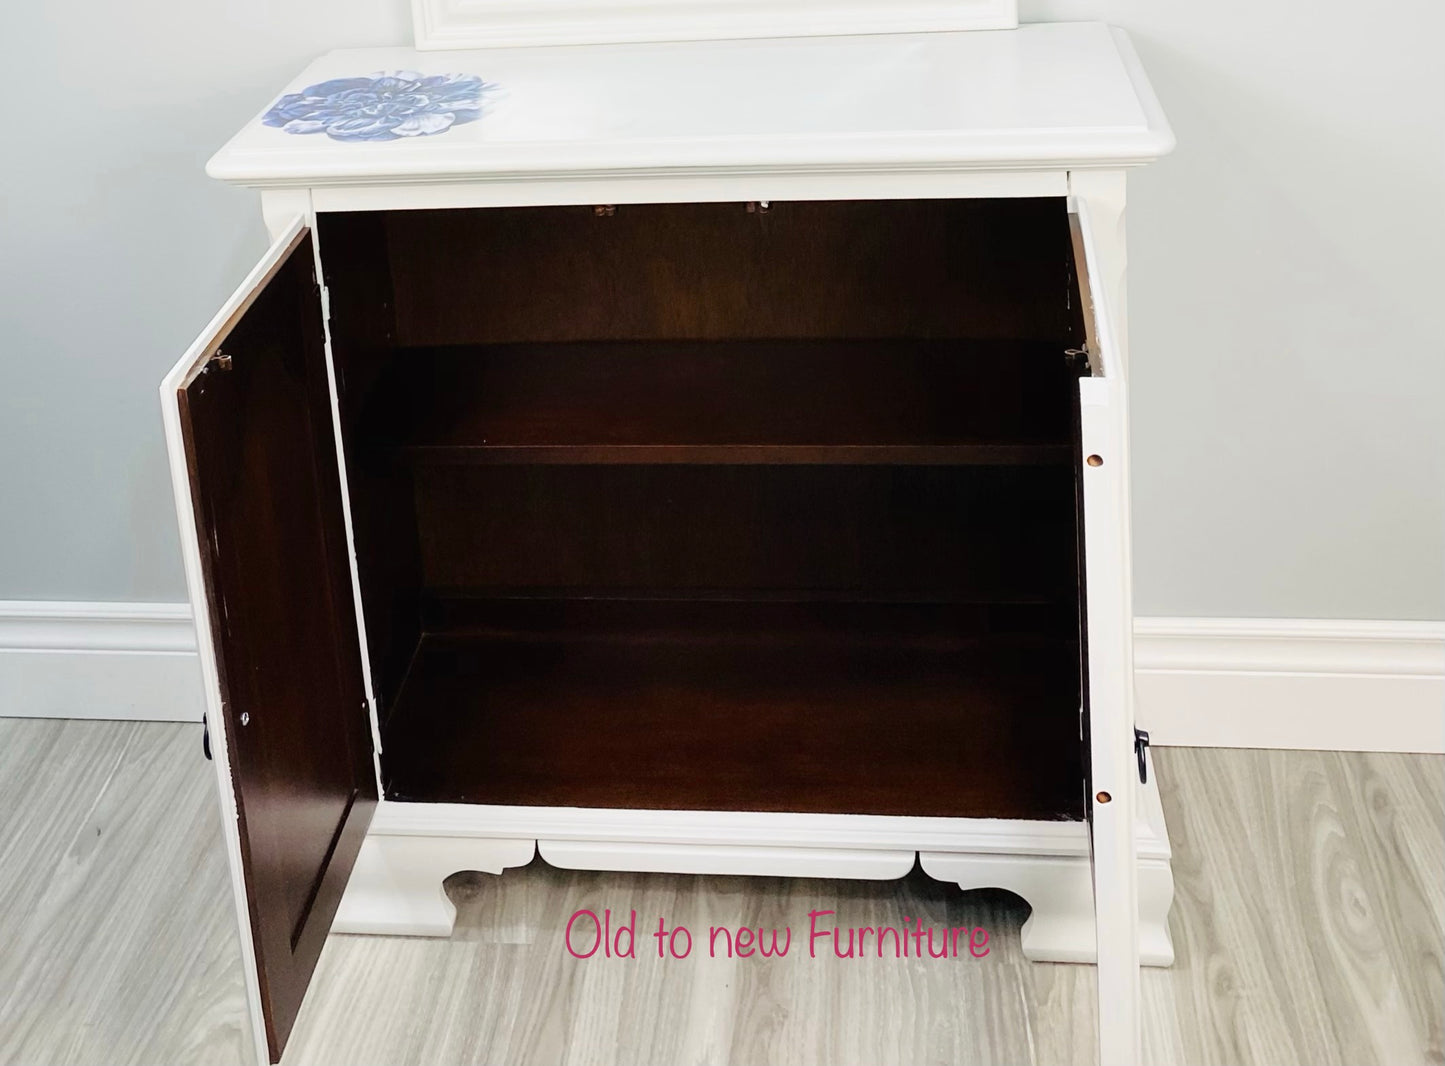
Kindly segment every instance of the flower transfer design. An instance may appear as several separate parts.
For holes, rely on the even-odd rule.
[[[339,141],[384,141],[437,134],[481,117],[483,94],[498,87],[470,74],[423,75],[409,70],[329,80],[281,97],[262,118],[264,124],[295,134],[323,133]]]

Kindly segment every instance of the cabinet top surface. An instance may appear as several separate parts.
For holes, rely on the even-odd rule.
[[[597,175],[792,171],[1057,168],[1134,165],[1150,161],[1173,148],[1173,136],[1123,32],[1098,23],[1058,23],[995,31],[570,46],[427,52],[397,48],[334,51],[315,60],[206,166],[211,177],[261,187],[483,180]]]

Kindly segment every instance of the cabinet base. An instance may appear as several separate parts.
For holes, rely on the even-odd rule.
[[[461,837],[389,835],[371,834],[365,839],[332,926],[333,933],[447,937],[452,933],[457,911],[444,890],[443,881],[452,874],[464,870],[500,874],[506,868],[527,865],[536,854],[536,841],[524,839],[490,839]]]
[[[458,871],[500,872],[540,858],[564,869],[707,874],[736,874],[881,880],[902,877],[918,862],[926,874],[966,889],[993,887],[1017,893],[1033,908],[1021,932],[1023,955],[1034,961],[1090,963],[1096,958],[1088,833],[1084,823],[832,815],[511,807],[383,802],[379,807],[333,924],[333,932],[422,936],[450,936],[456,912],[441,883]],[[1173,896],[1169,846],[1153,776],[1140,790],[1136,836],[1139,882],[1141,963],[1168,967],[1174,960],[1167,919]]]
[[[1031,961],[1095,963],[1096,950],[1091,866],[1086,858],[1053,856],[1012,856],[923,852],[919,854],[921,869],[935,879],[955,882],[964,890],[987,887],[1008,890],[1026,900],[1033,910],[1020,931],[1022,953]],[[1138,866],[1139,892],[1139,949],[1141,966],[1169,967],[1175,959],[1167,920],[1173,897],[1173,879],[1168,860],[1140,859]]]

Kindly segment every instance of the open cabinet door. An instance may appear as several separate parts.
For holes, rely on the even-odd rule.
[[[1127,399],[1123,356],[1114,340],[1113,321],[1084,202],[1071,200],[1069,213],[1089,370],[1079,379],[1079,496],[1081,511],[1082,633],[1083,704],[1081,718],[1086,795],[1093,874],[1097,959],[1099,1062],[1105,1066],[1130,1066],[1140,1061],[1141,1039],[1137,865],[1134,821],[1138,780],[1134,759],[1134,736]]]
[[[375,806],[376,791],[334,432],[320,298],[311,235],[299,218],[274,246],[162,385],[162,399],[182,542],[206,688],[209,741],[219,779],[224,827],[240,921],[240,935],[257,1051],[279,1061]]]

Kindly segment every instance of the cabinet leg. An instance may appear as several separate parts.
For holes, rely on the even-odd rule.
[[[535,855],[535,840],[373,835],[365,839],[331,929],[340,933],[447,937],[452,931],[457,913],[442,885],[447,877],[459,871],[477,871],[499,874],[506,868],[528,864]]]
[[[1024,956],[1032,961],[1095,963],[1096,953],[1092,876],[1088,857],[992,855],[920,852],[921,869],[938,880],[957,882],[962,890],[990,887],[1014,892],[1030,904],[1032,911],[1021,930],[1021,945]],[[1174,961],[1167,921],[1174,889],[1168,861],[1144,859],[1140,863],[1140,957],[1142,965],[1169,966]]]
[[[1138,869],[1139,916],[1139,944],[1141,965],[1165,967],[1172,966],[1175,957],[1168,920],[1173,901],[1174,889],[1171,866],[1168,860],[1141,858]]]

